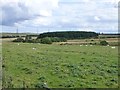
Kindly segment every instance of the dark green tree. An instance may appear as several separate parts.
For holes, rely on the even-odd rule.
[[[100,45],[104,45],[104,46],[108,45],[108,42],[104,40],[105,41],[100,41]]]

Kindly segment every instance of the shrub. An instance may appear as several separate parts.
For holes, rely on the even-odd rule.
[[[40,82],[36,84],[35,87],[38,88],[44,88],[44,83],[42,82]]]
[[[60,42],[61,41],[60,38],[56,37],[51,37],[53,38],[50,38],[52,42]]]
[[[25,40],[24,42],[30,43],[34,43],[34,41],[32,40]]]
[[[43,38],[41,40],[42,45],[43,44],[52,44],[52,42],[51,38],[47,37]]]
[[[67,40],[68,39],[56,37],[48,37],[50,38],[52,42],[66,42]]]
[[[61,38],[61,42],[66,42],[68,40],[65,38]]]
[[[16,38],[18,39],[13,40],[13,42],[24,42],[24,39],[21,37]]]
[[[39,88],[46,88],[42,90],[50,90],[47,84],[47,83],[40,82],[34,85],[36,86],[34,87]]]
[[[43,82],[45,81],[45,77],[43,76],[42,76],[37,79]]]
[[[39,39],[34,39],[34,43],[41,43],[41,40]]]
[[[100,45],[104,45],[104,46],[108,45],[108,42],[104,40],[105,41],[100,41]]]

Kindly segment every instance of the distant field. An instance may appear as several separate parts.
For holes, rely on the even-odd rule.
[[[32,35],[33,38],[37,38],[38,34],[34,33],[2,33],[0,36],[0,38],[4,38],[2,39],[6,38],[10,39],[11,38],[23,37],[23,38],[27,36],[28,35]]]
[[[57,44],[61,44],[76,45],[87,45],[85,44],[89,45],[91,44],[98,45],[99,45],[100,41],[103,41],[104,40],[108,42],[110,44],[108,45],[114,46],[118,46],[118,38],[106,38],[102,39],[82,39],[70,40],[66,41],[68,42],[63,42],[61,43],[61,42]]]
[[[4,39],[0,39],[2,42],[3,40],[3,43],[7,42],[11,42],[17,38],[6,38]]]
[[[118,38],[120,36],[118,35],[112,34],[114,35],[110,34],[112,35],[108,34],[109,35],[105,34],[107,35],[102,34],[104,35],[99,35],[100,38]]]
[[[11,35],[15,36],[19,35],[21,36],[32,35],[30,34],[35,35],[37,34],[33,33],[2,33],[2,36],[11,36]]]
[[[4,77],[3,78],[3,86],[7,88],[7,87],[22,88],[29,87],[27,88],[32,88],[46,86],[52,88],[61,88],[66,87],[66,88],[70,87],[79,88],[117,88],[118,86],[118,46],[107,46],[91,45],[85,46],[87,45],[64,45],[54,44],[50,45],[23,43],[17,43],[7,42],[3,41],[3,48],[2,46],[3,52],[3,73]],[[86,42],[86,40],[81,41],[77,40],[70,40],[67,42]],[[111,39],[112,41],[116,41],[118,39]],[[87,42],[91,41],[92,40],[88,40]]]

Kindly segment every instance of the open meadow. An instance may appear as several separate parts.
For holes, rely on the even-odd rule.
[[[37,44],[29,43],[18,43],[8,42],[3,40],[2,50],[3,62],[3,66],[2,64],[3,70],[3,87],[6,88],[39,88],[43,87],[54,88],[65,88],[63,87],[69,88],[67,87],[74,88],[117,88],[118,86],[118,46],[110,46],[90,45],[70,45],[50,44],[52,45],[43,44],[35,43]],[[69,42],[73,42],[73,41],[69,41]],[[74,40],[75,43],[76,41]]]

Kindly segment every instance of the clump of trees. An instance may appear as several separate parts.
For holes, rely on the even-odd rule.
[[[41,39],[41,43],[46,44],[52,44],[54,42],[66,42],[68,40],[64,38],[52,37],[46,37]],[[39,40],[39,39],[38,38],[38,40]]]
[[[98,34],[94,32],[90,32],[80,31],[65,31],[63,32],[49,32],[41,34],[38,36],[38,39],[46,37],[56,37],[60,38],[73,39],[79,39],[92,38],[97,38],[98,36]]]
[[[64,38],[52,37],[47,37],[39,39],[33,39],[30,37],[26,36],[26,38],[24,39],[21,37],[20,37],[12,41],[15,42],[21,42],[26,43],[24,42],[29,43],[37,43],[48,44],[52,44],[54,42],[66,42],[68,40]]]
[[[26,39],[24,39],[20,37],[19,37],[15,40],[12,42],[20,42],[35,43],[50,44],[52,44],[54,42],[65,42],[69,39],[80,39],[93,38],[97,38],[98,36],[98,34],[94,32],[90,32],[80,31],[68,31],[64,32],[50,32],[41,34],[36,38],[38,39],[34,39],[30,38],[33,36],[29,35],[28,35],[24,38]]]

